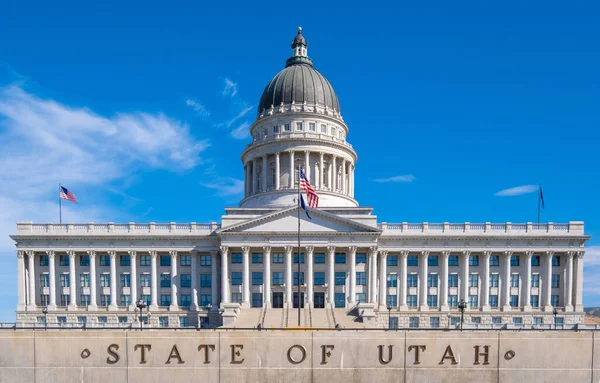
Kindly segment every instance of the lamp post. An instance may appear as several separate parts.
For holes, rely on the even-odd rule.
[[[460,329],[462,332],[463,327],[464,317],[464,312],[467,306],[467,304],[464,299],[460,301],[458,305],[458,309],[459,309],[461,313],[461,318]]]
[[[48,309],[46,305],[44,308],[43,306],[42,312],[44,315],[44,326],[46,330],[47,328],[47,317]]]
[[[140,299],[136,304],[137,309],[139,309],[140,315],[139,313],[140,329],[143,330],[143,320],[142,322],[143,309],[147,307],[146,301],[145,301],[142,299]],[[148,310],[149,312],[149,309]]]
[[[390,304],[387,305],[388,315],[388,329],[391,329],[391,310],[392,308]]]
[[[556,319],[558,311],[556,308],[556,307],[553,308],[554,322],[554,329],[556,330],[557,321]]]

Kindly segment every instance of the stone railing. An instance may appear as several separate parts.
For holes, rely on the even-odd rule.
[[[246,148],[247,149],[251,147],[255,144],[288,139],[314,139],[318,140],[331,142],[348,147],[349,149],[353,146],[343,139],[326,134],[315,133],[309,132],[301,132],[303,133],[295,132],[284,132],[277,134],[264,136],[257,138],[253,138],[253,142],[247,145]]]
[[[82,235],[119,235],[123,234],[134,235],[184,235],[188,234],[203,235],[208,235],[221,227],[216,222],[206,223],[196,223],[194,222],[185,224],[172,222],[167,224],[155,223],[154,222],[143,224],[131,222],[126,224],[119,224],[110,222],[105,224],[90,223],[84,224],[52,224],[54,223],[43,224],[29,222],[17,223],[17,235],[54,235],[59,234]]]
[[[584,235],[584,222],[578,222],[560,223],[553,223],[551,222],[542,224],[530,223],[504,223],[500,224],[487,222],[485,223],[426,223],[409,223],[405,222],[401,223],[382,223],[378,224],[379,229],[383,230],[383,234],[444,234],[455,235],[461,233],[467,233],[473,235],[486,234],[529,235],[553,234],[554,235]]]

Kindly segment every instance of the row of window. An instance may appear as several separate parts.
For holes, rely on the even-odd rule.
[[[212,287],[212,279],[211,274],[200,274],[200,286],[208,288]],[[160,276],[160,287],[171,287],[171,283],[172,279],[170,273],[162,273]],[[192,287],[191,274],[180,274],[180,287]],[[122,273],[120,276],[120,287],[131,287],[131,275],[128,273]],[[151,274],[140,274],[140,287],[151,287]],[[110,287],[111,283],[110,274],[106,273],[100,274],[100,287]],[[80,274],[80,287],[90,287],[90,273]],[[60,274],[60,287],[70,287],[70,277],[69,273]],[[40,275],[40,287],[49,287],[49,274],[45,273]]]
[[[158,316],[159,327],[164,328],[169,328],[169,316]],[[179,327],[189,327],[189,318],[185,317],[179,317]],[[200,326],[203,327],[209,325],[209,317],[200,317]],[[87,324],[87,316],[77,316],[77,323],[84,325]],[[57,316],[57,324],[67,324],[67,316]],[[104,316],[99,316],[97,319],[99,324],[108,324],[108,317]],[[46,324],[46,316],[37,316],[37,324]],[[125,316],[118,316],[118,323],[122,324],[124,323],[128,323],[128,318]],[[142,316],[141,319],[144,324],[148,324],[148,316]]]
[[[436,255],[429,255],[427,260],[428,266],[439,266],[439,257]],[[469,266],[480,266],[479,255],[469,255],[468,260]],[[387,266],[398,266],[398,255],[388,255],[387,260]],[[407,260],[407,266],[418,266],[418,255],[408,255]],[[448,266],[459,266],[459,255],[450,255],[448,258]],[[500,256],[496,255],[491,255],[489,261],[489,266],[500,266]],[[510,266],[520,266],[520,255],[512,255],[510,259]],[[531,266],[540,266],[541,258],[538,254],[531,257]],[[560,256],[552,256],[552,266],[560,266]]]
[[[179,305],[185,307],[189,307],[192,302],[191,294],[179,294]],[[127,307],[132,304],[131,295],[122,294],[120,297],[120,306]],[[79,306],[87,306],[91,303],[91,298],[89,294],[81,294],[79,297]],[[200,306],[206,306],[212,303],[211,294],[202,294],[200,297]],[[102,294],[100,298],[99,306],[106,307],[110,305],[111,296]],[[171,295],[164,295],[160,295],[160,306],[171,306]],[[59,305],[67,307],[70,303],[70,295],[64,294],[60,296]],[[49,305],[49,295],[45,294],[41,294],[41,305],[45,306]],[[151,295],[141,295],[140,299],[146,302],[148,306],[151,304]]]
[[[171,266],[171,255],[159,255],[159,262],[160,266]],[[119,260],[120,266],[131,266],[131,259],[130,255],[120,255]],[[140,266],[151,266],[151,255],[139,255],[140,262]],[[179,257],[181,266],[191,266],[191,255],[180,255]],[[200,255],[200,266],[211,266],[211,255]],[[59,255],[59,266],[69,266],[70,262],[70,259],[68,255]],[[80,266],[90,266],[90,255],[80,255]],[[100,266],[110,266],[110,255],[100,255]],[[49,266],[49,259],[48,255],[41,255],[39,259],[40,266]]]
[[[286,133],[292,133],[292,126],[289,122],[281,125],[274,125],[270,130],[268,127],[264,127],[256,129],[253,136],[254,140],[259,140],[269,135],[269,133],[275,134]],[[329,134],[332,136],[342,139],[344,138],[344,134],[343,129],[332,126],[328,128],[326,124],[321,124],[319,128],[319,134]],[[309,122],[307,126],[302,122],[296,122],[294,126],[296,132],[304,132],[305,130],[310,133],[317,133],[317,124],[314,122]]]
[[[414,273],[407,274],[407,287],[418,287],[418,274]],[[427,282],[427,287],[438,287],[438,274],[433,273],[428,275]],[[459,279],[459,274],[448,274],[448,287],[458,287]],[[398,278],[397,274],[387,274],[387,287],[397,287],[398,282]],[[479,274],[474,273],[469,275],[469,287],[479,287]],[[489,279],[489,287],[499,287],[499,274],[490,274]],[[551,288],[560,288],[560,274],[552,274]],[[519,287],[520,275],[518,274],[511,274],[510,283],[510,287]],[[540,281],[540,274],[531,274],[531,287],[539,287]]]
[[[419,328],[422,321],[426,321],[426,318],[414,317],[409,317],[409,328]],[[440,328],[440,317],[429,317],[429,328]],[[450,316],[450,326],[457,326],[460,322],[461,318],[458,316]],[[398,317],[390,317],[390,328],[398,328]],[[543,325],[543,317],[533,317],[533,325]],[[522,317],[511,317],[511,323],[516,324],[523,324]],[[557,317],[553,320],[555,325],[563,325],[565,319],[561,317]],[[502,317],[492,317],[492,324],[502,324]],[[471,317],[471,324],[481,324],[481,317]]]
[[[427,306],[432,307],[438,307],[438,295],[427,295]],[[386,300],[386,305],[393,307],[398,307],[397,299],[397,295],[387,295]],[[417,299],[417,295],[407,295],[407,307],[417,307],[418,300]],[[458,295],[448,295],[448,306],[452,308],[457,308],[458,302]],[[469,307],[479,307],[479,297],[476,295],[469,295],[468,300]],[[498,308],[498,295],[490,295],[488,303],[490,307]],[[510,295],[509,304],[512,307],[519,307],[519,295]],[[530,305],[535,308],[539,307],[539,295],[530,295]],[[551,305],[555,307],[559,307],[559,295],[551,295]]]

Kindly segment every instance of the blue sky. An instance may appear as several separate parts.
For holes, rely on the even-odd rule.
[[[206,222],[219,220],[226,206],[235,206],[241,197],[243,175],[239,155],[248,142],[247,129],[256,115],[256,106],[265,84],[283,67],[298,25],[303,27],[316,68],[330,80],[340,99],[342,113],[350,129],[348,138],[360,156],[356,168],[356,197],[362,206],[373,206],[381,221],[394,222],[524,222],[537,220],[537,194],[533,192],[498,197],[501,190],[542,183],[546,202],[542,221],[585,220],[587,235],[600,236],[598,151],[600,116],[600,43],[599,6],[590,2],[567,5],[563,2],[504,2],[498,4],[430,2],[404,4],[329,2],[280,3],[276,6],[238,1],[213,5],[197,2],[135,2],[102,2],[85,5],[80,2],[4,4],[0,17],[0,181],[0,321],[13,321],[16,304],[16,255],[8,234],[15,231],[15,221],[58,222],[57,183],[61,182],[77,194],[80,204],[68,206],[62,212],[66,221]],[[584,304],[600,306],[600,243],[594,236],[586,255]]]

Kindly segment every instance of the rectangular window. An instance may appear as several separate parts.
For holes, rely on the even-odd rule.
[[[60,255],[59,262],[60,266],[69,266],[69,256],[67,255]]]
[[[40,266],[48,266],[49,264],[49,260],[48,255],[40,255],[39,260]]]
[[[492,318],[492,323],[495,324],[502,324],[502,318],[497,316],[493,317]]]
[[[200,277],[201,288],[210,288],[212,285],[211,274],[201,274]]]
[[[551,295],[551,305],[554,307],[559,307],[559,295]]]
[[[106,273],[104,273],[100,275],[100,279],[101,287],[110,287],[110,274]]]
[[[160,266],[171,266],[171,256],[169,255],[161,255],[160,258]]]
[[[438,287],[438,274],[429,274],[428,277],[427,284],[428,282],[428,287]]]
[[[49,274],[45,273],[40,275],[40,286],[43,287],[49,287]]]
[[[449,307],[454,308],[456,308],[458,304],[458,296],[456,295],[449,295],[448,297],[448,301]]]
[[[322,134],[326,134],[327,132],[327,126],[323,124],[321,126],[321,132]]]
[[[70,295],[66,295],[62,294],[60,298],[61,306],[68,306],[70,303]]]
[[[418,256],[416,255],[408,255],[407,261],[407,265],[410,266],[418,266]]]
[[[108,321],[106,316],[99,316],[98,319],[98,323],[103,324],[107,324]]]
[[[140,266],[151,266],[151,256],[149,255],[142,255],[140,258]]]
[[[335,136],[336,132],[336,128],[335,127],[331,127],[331,135],[334,136]]]
[[[522,324],[522,318],[520,317],[513,317],[512,320],[513,324]]]
[[[302,122],[296,122],[296,131],[302,131],[303,129],[303,127]]]
[[[87,317],[83,316],[78,316],[77,319],[77,323],[80,324],[85,325],[87,322]]]
[[[469,307],[473,308],[477,308],[478,306],[478,296],[476,295],[469,295],[468,301],[469,299],[468,305],[469,303]]]
[[[513,307],[518,307],[518,295],[510,295],[510,306]]]
[[[314,272],[314,285],[317,286],[324,286],[325,284],[325,272]]]
[[[68,273],[66,274],[61,274],[60,277],[60,283],[61,287],[65,288],[66,287],[70,287],[70,277]]]
[[[242,285],[242,272],[232,272],[231,275],[231,283],[233,286],[237,286]]]
[[[387,277],[387,287],[397,287],[397,283],[398,279],[396,274],[388,274]]]
[[[140,283],[141,287],[151,287],[151,275],[149,274],[141,274],[140,277]]]
[[[202,294],[200,298],[201,298],[200,306],[205,307],[209,305],[212,305],[212,299],[211,295],[203,294]]]
[[[187,317],[179,317],[179,326],[180,328],[184,328],[189,327],[189,318]]]
[[[539,296],[537,295],[531,295],[530,298],[530,304],[531,306],[536,308],[539,307]]]
[[[555,326],[562,326],[564,324],[564,320],[563,319],[565,318],[560,317],[556,317],[554,321]]]
[[[499,266],[499,256],[495,255],[491,255],[489,265],[492,266]]]
[[[120,287],[130,287],[130,274],[128,273],[124,274],[120,274]]]
[[[304,254],[300,254],[300,258],[298,255],[298,253],[295,253],[294,256],[293,260],[294,264],[298,264],[298,262],[299,260],[301,264],[303,264],[305,263],[305,259]]]
[[[408,307],[417,307],[417,295],[407,295],[407,303]]]
[[[100,258],[100,266],[110,266],[110,256],[108,255],[101,255]]]
[[[366,272],[356,272],[356,285],[366,285]]]
[[[428,266],[438,266],[439,262],[438,257],[437,255],[430,255],[428,258]]]
[[[289,123],[285,123],[287,124],[284,124],[284,131],[289,132],[291,131],[291,128]]]
[[[407,275],[407,287],[417,287],[418,285],[418,275],[413,273]]]
[[[489,298],[489,303],[490,307],[498,307],[498,295],[490,295]]]
[[[387,295],[386,298],[386,306],[389,307],[397,307],[397,295]]]
[[[471,323],[476,324],[481,324],[481,317],[471,317]]]
[[[240,293],[233,293],[231,294],[232,298],[232,303],[241,303],[242,301],[242,294]]]
[[[477,255],[470,255],[469,258],[469,266],[479,266],[479,256]]]
[[[276,253],[272,255],[273,260],[273,264],[283,264],[284,262],[284,254],[280,253]]]
[[[170,273],[162,273],[160,276],[160,287],[166,288],[171,287],[171,277]]]
[[[282,286],[284,283],[284,273],[282,272],[273,272],[273,275],[272,282],[274,286]]]
[[[478,287],[478,274],[470,274],[469,277],[469,287]]]
[[[535,325],[539,325],[543,324],[543,320],[542,317],[533,317],[533,324]]]
[[[459,266],[459,260],[458,255],[450,255],[448,258],[448,265],[451,266]]]
[[[252,285],[262,285],[263,283],[263,272],[252,272]]]
[[[518,255],[512,255],[510,259],[510,266],[519,266],[520,260]]]
[[[531,287],[539,287],[539,274],[532,274],[531,277]]]
[[[430,328],[439,328],[440,326],[440,318],[438,317],[430,317]]]
[[[346,281],[346,272],[335,272],[335,285],[340,286],[344,286]]]
[[[170,306],[171,302],[171,297],[172,296],[163,294],[163,295],[160,296],[160,305],[163,306]]]
[[[560,257],[558,256],[553,256],[552,259],[552,266],[560,266]]]
[[[150,306],[151,302],[151,295],[141,295],[140,299],[146,303],[146,306]]]
[[[448,286],[451,287],[458,287],[458,274],[450,274],[448,277]]]
[[[90,295],[88,294],[81,294],[80,297],[80,305],[83,306],[88,306],[90,303]]]
[[[159,319],[159,327],[164,328],[168,328],[169,326],[168,316],[160,316]]]
[[[191,274],[181,274],[180,277],[180,286],[183,288],[187,288],[191,287]]]
[[[295,272],[294,271],[293,279],[294,277],[293,283],[294,281],[294,286],[298,286],[299,279],[300,277],[300,285],[302,285],[305,283],[304,278],[304,272],[299,272],[301,273]]]
[[[419,317],[409,317],[409,328],[419,328]]]
[[[427,298],[427,305],[430,307],[437,307],[438,305],[438,296],[436,295],[428,295]]]
[[[90,266],[90,259],[89,255],[82,255],[80,258],[80,266]]]
[[[389,255],[387,258],[387,266],[398,266],[398,256],[396,255]]]
[[[346,254],[344,253],[336,253],[335,256],[335,263],[338,264],[345,264],[346,262]]]
[[[560,275],[558,274],[552,274],[551,287],[554,288],[559,288]]]
[[[261,293],[252,293],[252,303],[251,301],[252,307],[262,307],[263,303],[263,294]]]
[[[200,258],[200,266],[211,266],[211,256],[209,255],[201,255]]]
[[[180,265],[183,266],[191,266],[191,256],[189,255],[182,255],[180,258]]]
[[[460,316],[451,316],[450,319],[450,325],[453,326],[457,326],[460,322]]]
[[[338,308],[344,308],[345,306],[345,293],[335,293],[334,295],[335,307]]]
[[[279,126],[275,125],[277,126],[273,126],[273,132],[274,134],[278,134],[279,132]]]
[[[49,304],[49,295],[47,294],[42,294],[41,297],[41,305],[44,306],[48,306]]]
[[[357,253],[356,256],[355,260],[356,260],[355,264],[366,264],[367,262],[367,255],[364,253]]]
[[[121,295],[121,306],[124,307],[128,307],[130,304],[131,306],[131,295],[123,295],[125,294]]]
[[[534,266],[540,266],[540,256],[537,256],[535,255],[531,257],[531,265]]]
[[[262,264],[263,262],[263,254],[261,253],[252,253],[252,263],[255,264]]]
[[[490,282],[489,280],[490,287],[499,287],[499,274],[490,274]]]
[[[100,306],[105,307],[109,305],[110,303],[110,295],[108,295],[102,294],[100,297]]]
[[[366,303],[366,293],[357,293],[356,296],[356,301],[359,303]]]
[[[180,297],[180,305],[183,307],[187,307],[191,306],[191,300],[192,302],[191,295],[189,294],[181,294]]]
[[[314,264],[325,264],[325,254],[321,253],[316,253],[314,256]]]
[[[130,266],[131,264],[131,257],[128,255],[121,255],[120,258],[120,266]]]
[[[519,288],[519,275],[517,274],[512,274],[511,277],[511,287],[517,288],[518,286]]]
[[[316,132],[316,124],[312,122],[310,123],[309,124],[309,130],[312,132]]]

